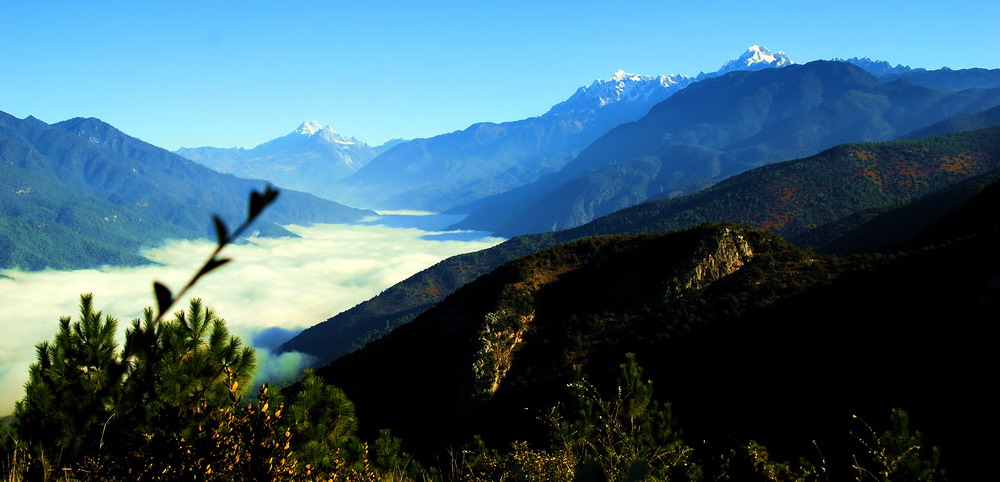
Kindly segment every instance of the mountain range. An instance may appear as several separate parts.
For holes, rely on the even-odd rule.
[[[212,235],[210,219],[213,213],[234,226],[244,219],[249,192],[262,189],[267,183],[219,173],[177,155],[134,138],[95,118],[77,118],[50,125],[31,117],[23,119],[0,113],[0,266],[26,269],[95,267],[107,264],[129,265],[149,263],[137,253],[170,238],[198,238]],[[257,223],[253,233],[264,236],[292,236],[278,224],[333,223],[355,221],[375,213],[352,208],[288,189]]]
[[[387,145],[374,148],[355,138],[342,136],[331,128],[312,121],[305,121],[293,132],[250,149],[203,147],[178,149],[175,153],[220,172],[230,173],[243,178],[267,180],[282,188],[307,192],[330,200],[335,192],[330,190],[333,183],[358,171],[380,152],[400,141],[391,141]]]
[[[775,232],[804,247],[843,254],[876,248],[878,240],[895,239],[886,234],[861,243],[869,224],[889,227],[900,235],[914,235],[926,228],[948,210],[967,200],[1000,172],[1000,126],[971,132],[961,132],[933,139],[841,145],[811,157],[758,167],[692,195],[644,203],[603,217],[574,229],[517,236],[488,250],[451,257],[387,289],[375,297],[306,330],[280,347],[279,351],[302,351],[317,357],[320,363],[330,362],[405,323],[437,304],[462,286],[512,260],[559,244],[599,235],[660,233],[691,227],[704,222],[734,222]],[[920,209],[899,221],[894,210],[913,204]],[[935,201],[918,205],[914,201],[928,197]]]
[[[446,259],[286,341],[276,352],[301,351],[318,359],[317,375],[338,388],[311,390],[318,407],[331,402],[341,413],[307,423],[357,422],[376,459],[413,454],[430,468],[511,447],[555,447],[574,425],[560,424],[572,416],[592,417],[606,406],[572,405],[575,391],[626,398],[616,377],[632,359],[646,369],[632,375],[656,390],[646,398],[611,407],[626,412],[662,406],[708,471],[729,466],[753,439],[767,445],[775,460],[815,459],[830,480],[846,479],[857,465],[857,442],[880,436],[866,423],[902,406],[922,432],[904,426],[876,441],[883,446],[922,439],[955,480],[973,479],[992,471],[992,357],[1000,290],[1000,70],[923,70],[866,59],[796,63],[755,45],[716,72],[697,76],[644,77],[620,72],[584,87],[540,117],[502,124],[485,123],[433,138],[389,143],[380,151],[311,121],[293,133],[249,150],[183,149],[202,162],[294,179],[315,169],[312,190],[386,207],[467,210],[473,214],[455,227],[492,230],[513,237],[493,248]],[[127,135],[98,119],[78,118],[52,124],[0,114],[0,266],[34,269],[144,263],[137,250],[165,239],[207,236],[212,213],[233,224],[244,217],[246,194],[266,184],[221,173]],[[353,222],[374,213],[285,189],[255,229],[262,235],[290,235],[280,223]],[[244,415],[262,433],[273,420],[263,403]],[[303,384],[292,384],[283,396],[299,396]]]
[[[554,106],[543,115],[512,122],[475,124],[466,129],[425,139],[418,139],[401,144],[378,156],[362,169],[337,183],[335,200],[353,205],[384,208],[422,209],[440,211],[477,202],[481,198],[523,185],[560,168],[591,142],[619,124],[640,118],[654,105],[698,80],[737,70],[756,70],[793,64],[786,56],[755,45],[738,58],[727,62],[718,72],[692,77],[681,75],[644,76],[618,71],[607,80],[598,80],[580,88],[566,100]]]
[[[1000,234],[1000,126],[919,140],[844,144],[810,157],[758,167],[693,195],[641,204],[570,230],[520,236],[496,247],[446,260],[292,340],[286,346],[307,342],[335,351],[366,322],[371,330],[353,353],[339,352],[317,372],[355,401],[362,428],[370,439],[386,428],[411,443],[405,448],[428,462],[476,437],[489,447],[505,447],[520,439],[542,448],[552,440],[552,407],[569,407],[572,381],[582,367],[596,390],[611,394],[626,353],[633,353],[655,387],[657,401],[670,404],[686,439],[702,441],[698,448],[707,467],[750,439],[763,443],[780,461],[816,455],[802,452],[811,439],[833,479],[847,478],[859,433],[845,427],[853,420],[880,420],[892,407],[905,407],[929,444],[943,447],[940,463],[958,480],[987,471],[990,431],[980,429],[979,414],[988,409],[989,343],[996,335],[993,323],[1000,299],[995,281],[1000,269],[994,253]],[[801,246],[839,253],[840,257],[818,254]],[[750,225],[707,224],[727,219]],[[797,247],[776,235],[797,240]]]
[[[886,82],[847,62],[818,61],[807,64],[753,72],[738,72],[697,82],[654,106],[646,116],[634,122],[622,124],[595,141],[559,171],[526,186],[484,200],[457,228],[492,231],[505,236],[574,227],[606,214],[651,199],[675,196],[695,191],[734,174],[772,162],[811,155],[843,142],[880,141],[897,138],[911,131],[959,115],[967,115],[1000,104],[1000,88],[956,90],[925,87],[907,78]],[[948,71],[956,76],[964,76],[963,71]]]

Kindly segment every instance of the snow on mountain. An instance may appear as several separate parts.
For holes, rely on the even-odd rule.
[[[753,44],[740,57],[727,61],[718,71],[708,74],[702,73],[695,77],[678,74],[670,75],[649,76],[639,75],[618,70],[608,79],[597,79],[587,86],[580,87],[570,98],[552,108],[549,113],[558,113],[576,110],[595,109],[621,103],[652,105],[663,100],[697,80],[718,76],[734,71],[760,70],[766,68],[776,68],[794,64],[783,52],[774,53],[769,49]]]
[[[894,68],[889,62],[882,60],[873,60],[867,57],[862,58],[855,57],[847,59],[842,59],[836,58],[832,60],[841,61],[853,64],[863,69],[876,76],[881,76],[891,74],[901,74],[916,71],[921,71],[925,69],[916,69],[898,64]]]
[[[304,121],[295,131],[295,133],[303,135],[311,136],[315,134],[320,131],[327,130],[331,132],[336,133],[330,127],[324,126],[319,123],[315,121]]]
[[[338,180],[352,174],[368,163],[378,152],[357,138],[341,136],[334,129],[314,121],[305,121],[291,133],[256,146],[252,149],[181,148],[177,153],[194,161],[220,171],[234,174],[241,177],[267,180],[281,187],[304,191],[326,198],[332,196],[328,187]]]
[[[618,70],[607,80],[597,79],[588,86],[581,87],[567,100],[553,107],[552,112],[560,112],[584,108],[599,108],[620,102],[635,103],[647,103],[651,100],[657,101],[662,100],[667,92],[671,93],[688,85],[692,79],[684,75],[658,76],[643,76]],[[654,97],[663,97],[660,99],[651,99]]]
[[[753,71],[768,68],[778,68],[794,64],[795,63],[780,51],[776,54],[767,48],[756,45],[752,45],[739,57],[728,61],[717,71],[706,76],[712,77],[719,76],[734,71]]]
[[[352,146],[363,142],[355,138],[350,138],[342,136],[329,126],[325,126],[315,121],[305,121],[291,134],[286,137],[295,139],[296,135],[311,138],[318,136],[318,138],[327,143],[337,144],[343,146]]]

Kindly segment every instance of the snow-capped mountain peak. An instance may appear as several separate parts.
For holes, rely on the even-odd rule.
[[[794,62],[790,59],[781,51],[775,53],[764,47],[755,44],[750,46],[740,57],[728,61],[713,75],[720,75],[737,70],[746,71],[760,70],[767,68],[778,68],[794,64]]]
[[[781,64],[788,59],[780,52],[777,56],[769,50],[758,45],[751,45],[748,49],[739,59],[743,60],[748,67],[756,63],[765,62],[771,64],[776,63]],[[778,56],[782,57],[780,60]]]
[[[623,70],[617,70],[608,81],[621,82],[627,79],[632,80],[641,80],[641,77],[635,74],[628,73]]]
[[[553,107],[552,112],[562,112],[580,109],[590,109],[604,107],[608,105],[623,102],[629,103],[661,100],[674,91],[690,83],[690,78],[680,75],[662,76],[645,76],[629,73],[623,70],[618,70],[608,79],[597,79],[588,86],[580,87],[575,94],[565,101]]]
[[[780,51],[776,53],[759,45],[752,45],[739,57],[728,61],[718,71],[711,73],[702,73],[695,77],[676,74],[667,76],[647,76],[630,73],[619,69],[608,79],[599,79],[586,86],[581,87],[568,99],[552,108],[549,113],[557,113],[600,108],[619,103],[647,105],[661,101],[695,81],[718,76],[734,71],[759,70],[787,66],[795,63]]]
[[[317,132],[326,131],[335,134],[336,132],[328,126],[324,126],[319,123],[315,121],[305,121],[294,131],[298,134],[309,136],[315,135]]]

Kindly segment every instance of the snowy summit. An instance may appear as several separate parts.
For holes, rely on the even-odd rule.
[[[774,53],[767,48],[757,45],[751,45],[740,57],[727,61],[718,71],[708,74],[702,73],[695,77],[676,74],[672,75],[648,76],[634,74],[621,70],[616,71],[608,80],[600,79],[593,81],[590,85],[581,87],[567,100],[553,107],[549,112],[556,113],[601,108],[617,104],[647,105],[661,101],[695,81],[710,77],[716,77],[734,71],[761,70],[767,68],[776,68],[794,64],[783,52]]]
[[[714,75],[719,75],[733,71],[750,71],[759,70],[767,68],[778,68],[794,64],[784,53],[780,51],[776,54],[767,48],[756,45],[752,45],[739,57],[726,62]]]
[[[324,126],[319,123],[315,121],[305,121],[294,131],[298,134],[304,135],[311,136],[321,131],[328,131],[332,133],[336,133],[330,127]]]
[[[553,107],[552,112],[562,112],[578,109],[590,109],[603,107],[621,102],[632,103],[663,100],[673,91],[683,87],[690,83],[690,78],[680,75],[662,76],[645,76],[629,73],[619,69],[608,79],[599,79],[594,81],[588,86],[580,87],[575,94],[567,100]]]

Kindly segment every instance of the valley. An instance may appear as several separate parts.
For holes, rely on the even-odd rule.
[[[0,476],[10,480],[357,480],[361,481],[666,480],[830,481],[981,480],[994,472],[990,392],[1000,298],[1000,66],[988,47],[1000,41],[993,4],[913,5],[891,0],[877,5],[736,4],[486,4],[324,3],[222,6],[73,5],[47,12],[32,4],[10,5],[0,17],[3,77],[0,90]]]
[[[269,350],[309,326],[314,320],[325,319],[371,297],[395,283],[450,256],[489,247],[501,241],[481,233],[473,239],[451,240],[440,238],[447,233],[440,228],[450,220],[433,220],[434,216],[391,216],[385,221],[374,217],[366,222],[344,225],[287,226],[296,238],[254,238],[248,243],[229,248],[233,263],[196,288],[190,296],[202,299],[228,321],[230,330],[267,357]],[[6,327],[6,335],[0,343],[0,413],[10,414],[27,378],[27,366],[34,360],[35,344],[50,337],[58,326],[58,319],[76,313],[79,294],[92,292],[98,305],[126,327],[132,319],[140,317],[144,307],[156,305],[151,283],[156,279],[174,287],[182,282],[213,248],[208,241],[172,241],[143,253],[155,264],[148,266],[31,272],[0,270],[0,301],[7,319],[19,321]],[[271,355],[272,367],[262,362],[260,382],[279,382],[297,376],[303,367],[312,365],[311,354]]]

